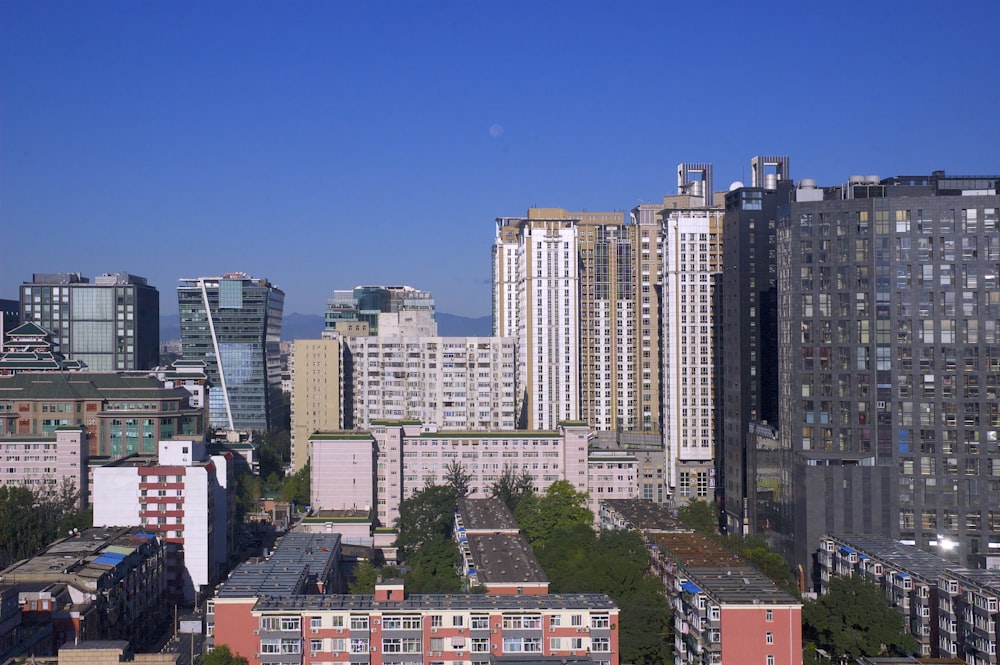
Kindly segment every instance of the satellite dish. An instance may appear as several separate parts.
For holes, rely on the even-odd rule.
[[[734,191],[741,188],[745,187],[744,183],[740,181],[734,181],[729,187],[729,191]]]

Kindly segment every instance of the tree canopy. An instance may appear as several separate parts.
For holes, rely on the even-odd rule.
[[[713,502],[695,499],[680,507],[677,512],[678,519],[687,526],[706,535],[718,535],[719,513],[717,505]]]
[[[449,485],[428,485],[400,503],[396,544],[400,557],[408,568],[404,577],[407,590],[413,593],[446,593],[457,592],[461,585],[457,568],[459,557],[457,545],[453,539],[454,518],[458,494],[456,487]]]
[[[199,662],[203,665],[248,665],[248,661],[245,657],[234,655],[227,645],[218,645],[213,650],[202,655]]]
[[[532,493],[524,495],[519,502],[515,511],[515,517],[521,530],[531,545],[542,545],[556,530],[570,531],[574,525],[592,525],[594,516],[587,508],[587,494],[576,491],[569,481],[560,480],[553,483],[542,496]]]
[[[918,646],[916,641],[906,630],[903,616],[892,607],[878,586],[857,576],[831,579],[828,593],[813,601],[805,601],[803,608],[803,639],[837,657],[846,657],[852,661],[860,656],[903,655],[914,653]]]
[[[522,469],[519,475],[509,464],[504,464],[501,474],[490,487],[490,493],[493,498],[500,499],[512,512],[516,510],[517,505],[524,496],[535,494],[534,479],[527,469]]]
[[[92,526],[92,511],[80,511],[77,506],[79,492],[73,482],[67,480],[60,484],[54,496],[44,496],[24,486],[0,486],[0,569],[18,560],[36,555],[40,550],[58,538],[66,536],[71,528],[86,528]]]
[[[559,528],[544,543],[533,548],[550,581],[550,591],[554,593],[607,593],[621,608],[620,618],[621,624],[619,636],[622,662],[656,665],[663,664],[671,648],[669,639],[672,615],[659,580],[646,575],[647,555],[641,536],[635,532],[607,531],[597,535],[589,525],[575,524],[566,529]]]

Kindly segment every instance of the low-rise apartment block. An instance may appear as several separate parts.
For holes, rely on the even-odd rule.
[[[674,611],[674,658],[676,663],[706,665],[761,663],[768,665],[797,665],[802,663],[801,602],[778,587],[747,563],[709,538],[684,527],[663,507],[644,501],[613,501],[601,501],[601,523],[603,527],[634,530],[642,533],[649,553],[651,572],[660,578]]]
[[[506,505],[497,498],[474,499],[469,497],[459,497],[455,516],[455,534],[462,559],[462,571],[470,589],[481,585],[487,593],[501,595],[548,594],[548,579],[524,536],[520,534],[516,521]]]
[[[82,510],[88,507],[88,454],[87,429],[81,426],[67,425],[58,427],[52,436],[12,436],[0,438],[0,484],[7,486],[24,486],[47,498],[57,498],[61,490],[72,489],[79,492],[79,505]]]
[[[221,586],[206,610],[213,645],[225,644],[253,665],[268,663],[313,663],[395,665],[414,663],[486,665],[503,656],[543,658],[588,656],[600,665],[619,665],[618,608],[607,596],[592,594],[500,594],[406,595],[402,580],[392,579],[378,583],[374,594],[329,594],[330,587],[309,583],[310,573],[322,579],[339,557],[339,547],[313,542],[305,546],[299,539],[322,537],[318,534],[290,534],[278,545],[268,563],[243,565]],[[284,552],[292,544],[296,552]]]
[[[369,432],[318,432],[311,437],[312,457],[312,506],[316,509],[362,509],[373,499],[379,525],[394,526],[398,517],[399,503],[428,484],[446,484],[449,469],[460,468],[468,474],[470,493],[475,496],[488,496],[492,485],[507,469],[516,474],[526,472],[532,476],[536,490],[543,491],[558,480],[567,480],[580,492],[589,492],[588,459],[588,427],[581,423],[562,423],[558,431],[530,431],[516,430],[497,432],[466,431],[426,432],[419,421],[376,421]],[[610,469],[617,477],[619,469]],[[614,464],[627,464],[616,460]]]
[[[153,633],[160,616],[166,588],[163,543],[154,535],[139,528],[107,528],[95,527],[55,542],[34,558],[21,561],[0,572],[0,585],[11,585],[16,591],[22,614],[33,622],[47,621],[52,623],[52,649],[40,646],[38,653],[46,652],[54,653],[61,645],[81,640],[128,639],[133,645],[145,643]]]
[[[998,606],[1000,602],[1000,571],[966,568],[913,546],[886,537],[863,535],[825,535],[821,540],[817,557],[820,574],[821,591],[826,592],[832,578],[858,575],[878,585],[889,601],[905,618],[907,630],[920,642],[921,655],[938,658],[960,658],[970,665],[998,665]]]

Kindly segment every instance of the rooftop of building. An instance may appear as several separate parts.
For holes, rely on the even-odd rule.
[[[615,611],[619,607],[605,594],[547,594],[525,595],[455,594],[414,594],[402,600],[384,600],[376,601],[374,595],[364,594],[336,595],[318,595],[268,595],[259,599],[253,608],[255,612],[306,611],[357,611],[416,612],[427,610],[481,611],[485,612],[509,610],[550,611],[585,609],[593,611]]]
[[[903,570],[912,575],[931,581],[935,580],[945,571],[961,571],[962,567],[912,545],[908,545],[884,536],[872,535],[834,535],[829,536],[842,549],[847,553],[856,552],[862,557],[872,557]]]
[[[167,388],[161,381],[142,372],[129,373],[79,371],[75,372],[26,372],[8,376],[0,376],[0,399],[19,399],[23,400],[42,399],[92,400],[152,400],[178,398],[190,399],[190,393],[181,387]]]
[[[372,440],[373,436],[371,433],[357,430],[327,430],[323,431],[317,431],[309,436],[309,440]]]
[[[321,534],[302,532],[290,532],[279,541],[271,555],[266,561],[255,563],[244,563],[237,567],[217,591],[216,596],[220,598],[239,598],[258,597],[267,594],[295,595],[302,594],[308,581],[314,577],[319,577],[322,582],[336,563],[341,547],[339,534]]]
[[[155,539],[155,535],[145,532],[139,527],[94,527],[82,530],[79,534],[56,541],[35,557],[18,562],[0,572],[0,581],[7,583],[38,582],[67,582],[94,592],[100,579],[112,571],[129,555]]]
[[[333,522],[351,522],[370,521],[374,518],[373,511],[360,509],[323,509],[315,511],[304,520],[312,523],[328,521]]]
[[[490,662],[499,665],[584,665],[593,664],[595,661],[588,656],[565,655],[553,656],[527,655],[525,654],[517,654],[513,655],[505,655],[499,656],[491,655]]]
[[[758,571],[752,568],[738,568],[729,565],[722,567],[700,567],[688,566],[684,568],[691,582],[723,604],[801,605],[801,601],[780,588]]]
[[[987,588],[993,592],[1000,594],[1000,571],[994,570],[979,569],[959,568],[960,569],[948,572],[957,577],[962,578],[979,586]]]
[[[651,501],[636,499],[605,499],[600,502],[612,509],[631,524],[634,529],[647,532],[691,532],[691,529],[687,527],[666,508]]]
[[[548,583],[548,579],[534,555],[525,538],[520,534],[492,533],[490,534],[468,534],[467,539],[478,579],[482,584]]]
[[[694,532],[658,532],[650,534],[654,542],[666,553],[686,569],[699,568],[707,568],[740,569],[753,570],[748,564],[730,551],[700,533]]]
[[[658,432],[632,431],[595,431],[590,434],[588,442],[591,448],[614,450],[643,451],[663,451],[662,435]]]
[[[498,498],[475,498],[464,496],[458,498],[457,507],[461,516],[462,524],[467,533],[505,531],[512,531],[517,534],[518,526],[507,506]]]

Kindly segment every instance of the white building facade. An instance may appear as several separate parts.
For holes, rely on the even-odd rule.
[[[579,350],[580,339],[579,278],[577,248],[577,221],[563,216],[549,217],[549,209],[530,209],[528,218],[497,218],[493,255],[493,286],[494,334],[516,334],[518,354],[517,359],[519,426],[532,430],[552,430],[562,421],[577,420],[579,416]]]
[[[168,587],[172,589],[178,601],[189,603],[196,600],[203,587],[215,582],[228,557],[228,482],[230,459],[221,455],[208,456],[204,441],[192,440],[159,441],[159,456],[131,456],[93,470],[93,505],[95,526],[139,526],[154,533],[166,543]]]
[[[721,270],[721,236],[722,210],[702,208],[664,212],[662,313],[663,331],[663,390],[664,438],[669,478],[676,490],[675,495],[680,503],[692,498],[710,500],[714,492],[714,360],[712,348],[713,311],[712,296],[714,275]]]
[[[378,420],[419,420],[428,428],[444,430],[507,430],[515,427],[515,351],[513,338],[487,337],[344,337],[343,341],[350,356],[353,429],[366,429]]]

